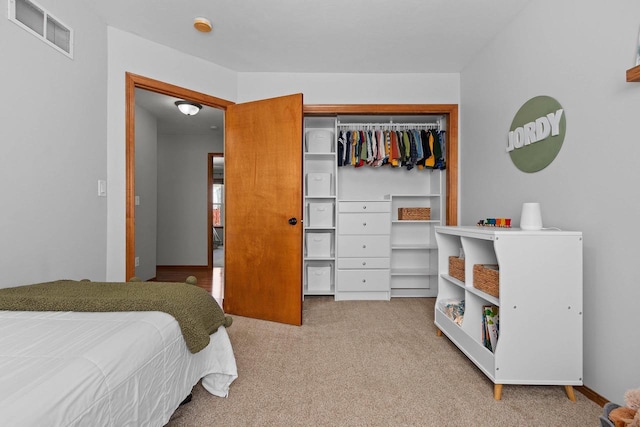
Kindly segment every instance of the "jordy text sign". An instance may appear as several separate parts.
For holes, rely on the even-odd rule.
[[[525,172],[536,172],[542,170],[553,161],[561,149],[566,131],[566,121],[563,107],[555,99],[547,96],[539,96],[529,100],[522,106],[513,119],[508,137],[506,150],[517,168]]]

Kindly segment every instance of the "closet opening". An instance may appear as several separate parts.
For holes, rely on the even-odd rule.
[[[332,295],[337,300],[387,300],[393,297],[434,297],[437,291],[437,249],[434,231],[436,226],[457,223],[457,105],[392,106],[305,106],[304,178],[305,182],[304,223],[303,296]],[[340,110],[334,114],[328,114],[330,108]]]

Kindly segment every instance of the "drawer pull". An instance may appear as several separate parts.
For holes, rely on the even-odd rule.
[[[366,245],[362,245],[362,248],[365,249],[366,249]]]
[[[365,266],[366,266],[366,262],[362,262],[362,265]]]
[[[364,221],[363,226],[365,226],[366,228],[367,223],[365,222]]]
[[[367,208],[367,206],[365,205],[363,205],[363,210],[366,210]]]
[[[362,279],[362,283],[366,283],[366,279]]]

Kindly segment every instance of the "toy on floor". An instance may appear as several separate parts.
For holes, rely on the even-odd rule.
[[[624,395],[626,406],[621,406],[614,409],[609,412],[609,418],[613,423],[615,427],[640,427],[640,389],[635,389],[629,390]]]

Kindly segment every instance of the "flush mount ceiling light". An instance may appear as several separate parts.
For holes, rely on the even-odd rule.
[[[200,104],[187,101],[176,101],[175,104],[182,113],[189,116],[194,115],[198,113],[202,107]]]
[[[194,19],[194,26],[198,31],[203,32],[209,32],[212,30],[212,26],[210,21],[206,18],[202,17],[198,17]]]

